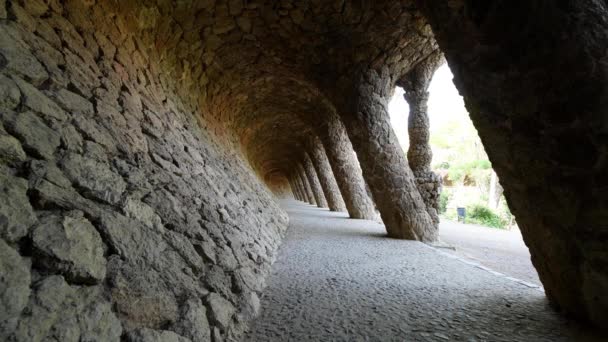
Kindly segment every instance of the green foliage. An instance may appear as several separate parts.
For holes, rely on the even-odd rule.
[[[504,228],[508,223],[495,212],[489,208],[483,205],[477,204],[467,208],[467,221],[470,223],[474,223],[486,226],[497,228]]]
[[[448,170],[450,168],[450,164],[447,162],[443,162],[436,166],[438,167],[435,168],[440,169]]]
[[[439,203],[439,212],[440,214],[444,214],[446,212],[448,203],[450,199],[450,195],[446,192],[444,191],[440,194]]]
[[[481,170],[489,170],[491,167],[491,163],[486,159],[478,159],[469,161],[452,163],[448,170],[448,175],[450,179],[455,182],[462,181],[466,175],[468,175],[475,179],[482,177],[486,172],[478,172]]]
[[[491,185],[492,171],[491,164],[480,139],[476,129],[471,120],[467,111],[464,107],[458,106],[450,109],[450,113],[440,113],[441,117],[431,114],[431,131],[430,142],[433,152],[433,169],[445,179],[443,191],[439,199],[439,212],[443,218],[453,220],[457,218],[456,207],[465,207],[467,212],[466,222],[492,227],[503,228],[507,226],[509,221],[512,216],[504,203],[504,198],[496,210],[490,209],[487,205]]]

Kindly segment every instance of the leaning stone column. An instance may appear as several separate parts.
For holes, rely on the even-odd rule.
[[[315,205],[317,204],[310,184],[308,181],[306,174],[302,165],[298,164],[297,167],[297,172],[298,176],[300,179],[304,189],[308,203]]]
[[[298,175],[294,175],[294,181],[298,190],[300,199],[301,201],[306,202],[308,201],[303,185],[297,176]]]
[[[289,177],[288,180],[293,194],[295,199],[297,200],[301,200],[300,194],[295,182],[294,181],[293,177]]]
[[[338,212],[346,212],[346,207],[337,184],[322,144],[319,138],[315,136],[311,141],[309,146],[310,154],[310,158],[318,176],[322,188],[330,210]]]
[[[352,146],[343,123],[337,115],[328,114],[323,126],[319,128],[320,138],[324,147],[331,167],[346,207],[351,218],[360,219],[368,219],[373,220],[376,216],[373,202],[366,192],[363,177],[359,168],[357,167]]]
[[[299,196],[299,200],[305,202],[307,201],[306,197],[305,197],[301,183],[299,179],[295,170],[294,170],[292,175],[293,181],[297,190]]]
[[[298,174],[294,174],[294,182],[295,182],[299,192],[300,196],[300,200],[303,202],[309,202],[309,200],[306,192],[302,182]]]
[[[302,185],[298,180],[296,180],[295,183],[298,190],[299,196],[301,201],[307,201]]]
[[[318,207],[323,208],[328,208],[327,202],[316,171],[310,158],[308,153],[304,152],[303,157],[303,165],[305,173],[310,185]]]
[[[608,328],[608,194],[606,190],[608,170],[607,138],[608,114],[606,47],[608,40],[608,12],[605,1],[578,0],[556,1],[521,1],[517,7],[507,0],[483,2],[430,0],[421,0],[417,2],[428,20],[454,74],[454,82],[464,99],[471,118],[504,189],[505,197],[515,217],[551,304],[572,316],[590,320],[599,327]],[[518,51],[517,58],[511,58],[514,51]]]
[[[292,184],[291,180],[288,180],[289,188],[291,191],[291,192],[293,199],[297,199],[297,195],[295,190]]]
[[[435,71],[443,62],[442,53],[438,50],[420,62],[401,79],[397,84],[405,89],[404,99],[408,102],[410,110],[408,120],[409,148],[407,154],[408,163],[414,175],[418,189],[426,205],[428,211],[435,225],[439,225],[439,199],[441,191],[441,178],[431,170],[432,153],[429,141],[430,136],[428,115],[427,111],[429,94],[428,88]]]
[[[362,74],[352,94],[350,103],[346,103],[341,113],[350,138],[355,149],[365,178],[371,190],[389,236],[397,238],[417,240],[431,242],[436,240],[438,234],[437,229],[427,211],[426,206],[417,188],[414,178],[391,126],[387,109],[388,99],[393,85],[385,66],[381,74],[372,69]]]

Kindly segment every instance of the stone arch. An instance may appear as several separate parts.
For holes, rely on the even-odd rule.
[[[440,46],[455,73],[456,80],[505,189],[510,206],[517,217],[551,301],[571,313],[601,325],[607,316],[605,243],[606,105],[606,5],[597,1],[521,2],[500,1],[482,6],[472,1],[223,1],[35,1],[13,0],[0,2],[1,141],[3,150],[0,178],[10,196],[0,196],[2,260],[17,271],[11,279],[10,339],[50,335],[67,328],[57,316],[53,328],[31,324],[41,317],[25,315],[48,305],[78,322],[87,333],[98,308],[107,327],[96,339],[107,340],[147,334],[166,340],[179,335],[201,340],[238,339],[259,308],[259,296],[288,220],[270,190],[281,195],[298,167],[311,135],[321,139],[346,206],[352,217],[372,218],[374,205],[364,191],[367,183],[390,236],[432,242],[438,235],[411,168],[399,149],[386,114],[386,98],[399,78],[435,51]],[[76,225],[86,232],[93,257],[66,259],[46,244],[44,232],[70,230]],[[347,157],[356,151],[362,171]],[[67,295],[50,300],[48,289]]]

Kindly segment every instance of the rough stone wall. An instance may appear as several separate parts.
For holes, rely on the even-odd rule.
[[[272,194],[277,199],[285,199],[293,197],[293,193],[289,182],[287,178],[283,176],[279,177],[268,177],[265,179],[263,179],[264,183],[268,188]]]
[[[59,340],[138,341],[180,340],[204,341],[238,337],[259,308],[259,295],[288,219],[245,162],[211,131],[196,100],[181,87],[180,80],[167,72],[164,56],[150,56],[136,32],[128,28],[125,19],[112,14],[112,7],[104,7],[105,2],[68,1],[64,3],[31,0],[0,2],[0,207],[0,340],[13,341]]]
[[[121,335],[130,340],[169,339],[209,324],[199,335],[213,334],[215,340],[238,335],[257,303],[256,295],[287,220],[253,172],[279,190],[301,160],[294,160],[314,134],[321,139],[350,216],[373,218],[373,204],[364,190],[367,182],[390,236],[431,241],[437,237],[412,173],[398,145],[385,111],[390,88],[438,47],[429,20],[446,55],[523,233],[550,299],[569,311],[602,324],[608,315],[605,244],[606,104],[606,5],[597,1],[503,1],[423,0],[331,1],[135,0],[0,0],[0,107],[2,111],[0,137],[2,192],[0,199],[2,248],[3,285],[3,332],[17,330],[22,339],[36,340],[53,333],[58,340],[89,339],[92,319],[109,328],[92,334]],[[299,174],[303,195],[315,202],[305,177]],[[60,317],[55,313],[65,308],[70,312]],[[362,168],[356,166],[353,147]]]

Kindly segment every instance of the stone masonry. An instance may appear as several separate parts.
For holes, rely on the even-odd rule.
[[[0,323],[0,341],[212,341],[239,340],[258,311],[265,281],[289,220],[277,202],[290,195],[334,210],[347,209],[349,217],[373,219],[377,207],[389,237],[434,242],[437,238],[436,181],[429,178],[424,82],[410,89],[412,149],[405,158],[390,124],[386,106],[396,84],[415,80],[420,71],[428,82],[439,50],[445,56],[520,227],[551,304],[571,316],[605,327],[608,315],[607,198],[607,75],[608,9],[605,2],[592,0],[539,1],[389,0],[367,1],[271,0],[0,0]]]
[[[117,341],[124,337],[129,341],[214,341],[239,337],[257,311],[264,280],[288,220],[265,187],[258,182],[248,164],[220,144],[221,139],[200,123],[201,104],[183,93],[189,91],[170,60],[152,45],[139,30],[153,24],[160,16],[159,8],[142,8],[136,22],[116,12],[120,9],[109,1],[85,2],[2,1],[3,20],[0,24],[0,221],[0,293],[0,341]],[[159,31],[156,44],[175,44],[178,25]]]
[[[405,89],[404,97],[410,107],[410,112],[408,118],[408,125],[409,147],[407,154],[407,158],[415,178],[417,186],[435,226],[439,225],[439,197],[441,193],[441,177],[431,171],[432,152],[429,140],[430,136],[429,118],[427,112],[427,104],[429,96],[428,88],[435,71],[444,61],[441,51],[436,51],[420,62],[401,79],[396,83]]]

